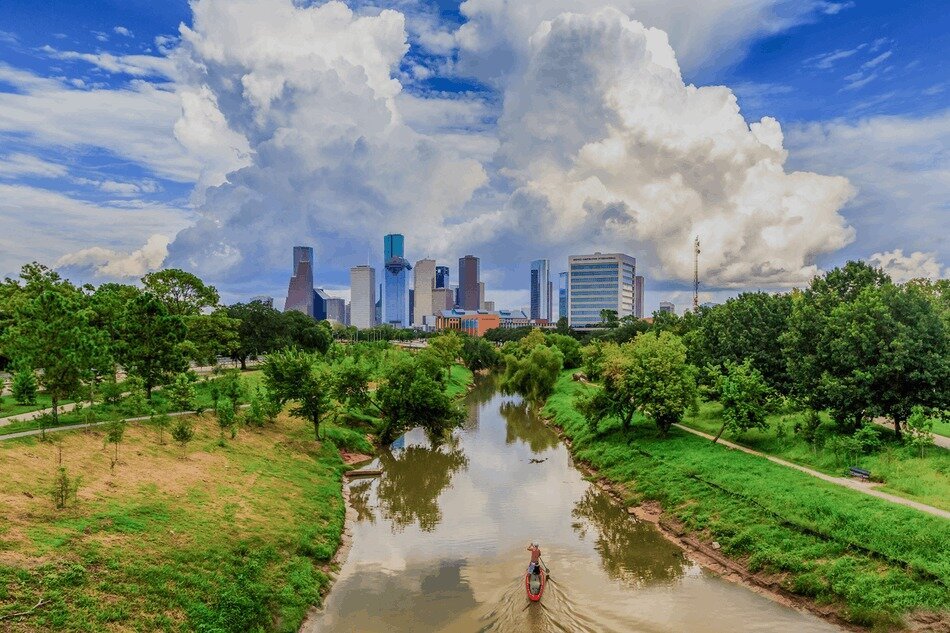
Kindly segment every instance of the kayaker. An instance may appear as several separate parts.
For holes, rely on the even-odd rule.
[[[539,563],[541,555],[541,551],[538,542],[531,542],[526,551],[531,551],[531,560],[528,567],[528,572],[532,574],[538,573]]]

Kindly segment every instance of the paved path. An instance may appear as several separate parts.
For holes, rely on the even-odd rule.
[[[763,457],[773,462],[799,471],[820,479],[898,504],[950,520],[950,512],[931,506],[901,497],[883,492],[874,488],[875,484],[845,477],[838,477],[830,475],[730,442],[720,439],[717,443],[753,455]],[[678,428],[687,432],[712,440],[714,436],[679,424],[673,424]]]
[[[942,448],[950,450],[950,437],[946,437],[935,433],[933,435],[935,445]],[[874,422],[879,425],[888,428],[893,432],[893,422],[888,420],[885,418],[875,418]]]
[[[20,414],[8,416],[0,418],[0,427],[16,422],[33,420],[47,413],[52,413],[52,408],[46,408]],[[68,403],[59,406],[59,412],[64,413],[72,411],[76,408],[77,403]],[[88,402],[83,402],[83,407],[91,404]]]

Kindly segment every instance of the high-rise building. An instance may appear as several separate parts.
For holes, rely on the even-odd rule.
[[[361,329],[371,328],[377,324],[375,311],[376,299],[376,283],[375,268],[361,264],[350,269],[351,303],[351,321],[354,326]]]
[[[315,288],[313,291],[313,317],[317,320],[326,320],[328,317],[328,304],[333,298],[321,288]]]
[[[436,266],[435,271],[435,288],[448,288],[450,281],[450,270],[448,266]]]
[[[635,277],[635,304],[634,313],[637,319],[642,319],[644,316],[643,306],[644,296],[644,277],[639,275]]]
[[[485,296],[485,283],[480,281],[478,284],[478,310],[484,310]]]
[[[675,314],[675,306],[672,302],[666,301],[661,301],[659,304],[659,308],[658,312],[662,313],[666,313]]]
[[[550,274],[550,262],[546,259],[540,259],[531,262],[530,293],[530,317],[533,321],[542,319],[548,322],[552,322],[552,304]]]
[[[351,302],[346,302],[345,307],[344,320],[344,324],[348,326],[351,325]]]
[[[346,324],[346,301],[342,298],[331,297],[326,300],[326,320],[336,322],[342,324]]]
[[[490,312],[494,312],[495,310],[495,302],[493,301],[485,301],[484,304],[484,310]]]
[[[569,273],[568,284],[569,324],[575,328],[601,323],[603,310],[612,310],[620,318],[634,314],[634,279],[636,275],[636,260],[631,256],[617,253],[609,254],[595,253],[591,255],[578,255],[568,257]]]
[[[435,260],[426,258],[416,262],[414,269],[414,291],[413,324],[420,327],[423,323],[423,317],[434,315],[432,308],[433,304],[432,293],[435,288],[437,269]]]
[[[567,271],[559,273],[559,289],[558,293],[559,309],[559,318],[568,318],[568,304],[569,274]]]
[[[480,306],[479,284],[480,270],[480,259],[471,255],[467,255],[459,259],[459,290],[458,303],[461,309],[468,310],[477,310]]]
[[[384,237],[384,253],[386,257],[384,261],[383,282],[382,322],[397,328],[405,328],[409,327],[411,319],[408,272],[412,267],[404,256],[404,237],[399,234],[391,234]]]
[[[314,305],[313,270],[314,256],[312,247],[300,246],[293,246],[293,273],[289,283],[287,298],[285,302],[284,311],[299,311],[311,316],[315,316]]]
[[[437,288],[432,291],[432,303],[430,315],[438,315],[444,310],[451,310],[455,305],[455,293],[453,288]]]

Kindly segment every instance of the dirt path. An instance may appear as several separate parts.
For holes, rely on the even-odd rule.
[[[950,450],[950,437],[946,437],[936,433],[933,433],[933,437],[935,445],[939,446],[939,447]],[[889,429],[893,432],[893,422],[890,421],[884,418],[875,418],[874,423]]]
[[[777,464],[794,469],[820,479],[898,504],[913,508],[942,518],[950,520],[950,513],[941,509],[894,495],[876,490],[873,483],[842,477],[833,476],[739,445],[720,439],[718,443],[727,447],[764,458]],[[714,436],[676,423],[676,427],[687,432],[712,440]]]

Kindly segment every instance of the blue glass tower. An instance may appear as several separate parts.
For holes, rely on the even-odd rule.
[[[435,288],[448,288],[450,280],[450,272],[448,266],[436,266],[435,271]]]
[[[383,297],[382,306],[382,323],[398,328],[406,328],[410,326],[410,302],[408,282],[408,272],[412,267],[404,256],[404,236],[400,234],[389,234],[384,237]]]

